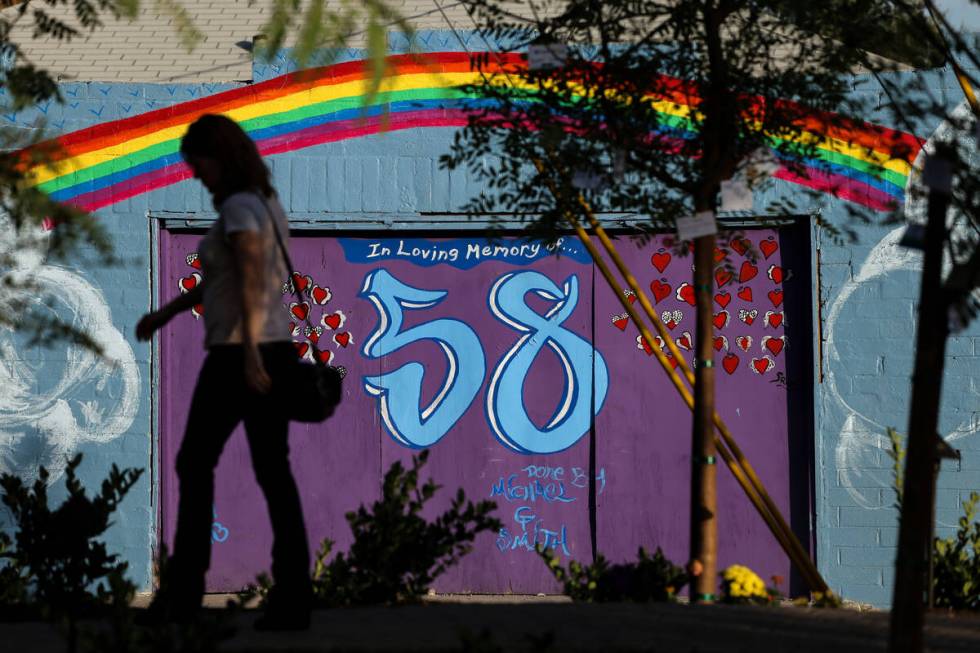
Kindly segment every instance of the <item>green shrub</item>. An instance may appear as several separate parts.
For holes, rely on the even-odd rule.
[[[477,534],[483,531],[498,531],[501,527],[500,521],[489,514],[497,507],[493,501],[468,502],[463,489],[459,489],[448,510],[430,522],[421,516],[422,509],[440,487],[431,479],[419,486],[419,472],[427,460],[428,451],[412,458],[412,467],[407,470],[397,461],[384,476],[382,497],[368,509],[363,506],[345,515],[355,537],[348,554],[340,553],[327,563],[334,542],[325,539],[316,557],[313,576],[314,592],[318,603],[329,606],[407,602],[423,596],[436,578],[468,553]]]
[[[964,516],[960,518],[956,536],[945,539],[935,538],[933,544],[934,570],[934,580],[933,585],[935,606],[960,610],[980,610],[980,521],[976,520],[977,505],[980,497],[976,492],[972,492],[968,501],[963,502]]]
[[[563,593],[577,602],[633,601],[640,602],[673,600],[688,580],[686,572],[666,558],[659,547],[651,558],[643,547],[639,547],[637,562],[612,565],[600,554],[592,565],[584,565],[574,560],[570,561],[567,570],[561,566],[559,558],[549,549],[539,549],[538,553],[544,560],[554,576],[563,585]]]
[[[980,610],[980,521],[976,520],[977,508],[980,497],[976,492],[972,492],[969,500],[962,503],[964,514],[959,520],[957,533],[954,537],[943,539],[937,537],[933,539],[932,555],[933,567],[933,582],[932,587],[935,606],[958,610]],[[893,488],[896,498],[895,508],[902,509],[903,465],[906,453],[903,438],[894,429],[888,428],[888,434],[891,444],[889,455],[893,461]]]
[[[90,498],[75,475],[83,456],[79,454],[68,462],[65,473],[66,499],[53,511],[48,504],[48,471],[42,466],[34,486],[26,487],[20,478],[9,474],[0,475],[2,499],[13,518],[16,531],[12,542],[4,535],[0,557],[6,564],[2,576],[4,588],[0,593],[5,601],[27,603],[47,619],[68,621],[69,650],[75,650],[78,642],[77,619],[82,616],[105,612],[109,600],[114,596],[130,596],[134,587],[123,576],[128,566],[115,554],[109,554],[104,543],[99,539],[111,525],[110,516],[143,473],[143,469],[119,469],[113,464],[108,477],[102,482],[100,493]]]

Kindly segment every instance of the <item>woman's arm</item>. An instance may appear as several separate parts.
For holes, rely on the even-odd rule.
[[[138,340],[145,341],[150,339],[155,331],[161,328],[175,316],[201,303],[203,299],[203,281],[189,291],[175,298],[156,311],[152,311],[141,318],[136,327],[136,336]]]
[[[242,311],[242,337],[245,356],[245,380],[249,388],[258,393],[267,393],[271,388],[271,380],[264,367],[258,348],[259,337],[264,325],[265,317],[262,307],[266,285],[269,281],[265,276],[265,257],[259,232],[246,230],[231,233],[228,237],[240,281],[240,296]]]

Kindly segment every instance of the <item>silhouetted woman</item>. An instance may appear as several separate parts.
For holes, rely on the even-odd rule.
[[[163,620],[184,621],[192,619],[200,607],[210,559],[214,471],[225,443],[239,422],[244,422],[254,472],[267,501],[274,534],[272,571],[275,584],[266,614],[255,623],[258,629],[306,628],[309,622],[311,597],[308,544],[299,496],[288,458],[288,419],[271,392],[296,360],[281,303],[281,284],[289,276],[272,227],[274,219],[284,239],[288,237],[288,221],[270,182],[270,173],[252,140],[235,122],[221,115],[203,115],[189,127],[179,150],[195,176],[210,191],[219,216],[198,245],[204,283],[142,318],[136,328],[137,337],[144,341],[176,315],[202,303],[207,355],[192,397],[185,434],[175,464],[180,487],[177,527],[169,569],[149,613]]]

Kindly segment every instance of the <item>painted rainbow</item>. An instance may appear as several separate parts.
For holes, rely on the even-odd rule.
[[[264,156],[387,131],[432,127],[464,127],[468,109],[479,99],[466,93],[463,86],[480,83],[481,76],[471,69],[470,54],[448,52],[419,55],[390,56],[390,74],[379,93],[367,99],[370,71],[363,60],[292,73],[259,83],[62,135],[54,140],[63,152],[56,164],[31,170],[35,185],[55,199],[91,211],[188,179],[192,175],[178,153],[179,140],[190,123],[203,113],[222,113],[238,121],[255,141]],[[805,162],[806,175],[780,168],[774,176],[877,210],[888,210],[903,203],[906,181],[922,142],[912,135],[865,123],[825,129],[821,120],[808,121],[804,138],[817,138],[819,157]],[[680,93],[656,104],[664,129],[682,137],[691,133],[690,108],[679,103]],[[519,57],[513,54],[502,59],[504,65],[521,65]],[[894,143],[905,144],[903,156],[892,155]]]

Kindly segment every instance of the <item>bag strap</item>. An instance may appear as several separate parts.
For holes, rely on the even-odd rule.
[[[267,200],[260,190],[255,193],[260,199],[266,210],[275,234],[279,249],[285,262],[287,268],[288,282],[292,288],[295,296],[300,304],[305,301],[300,293],[297,289],[293,279],[294,269],[277,223],[277,220]],[[308,310],[305,321],[311,332],[315,332],[315,328],[309,318],[310,314]],[[310,343],[315,353],[319,354],[320,350],[316,344]],[[319,357],[317,356],[317,362],[319,363]]]

